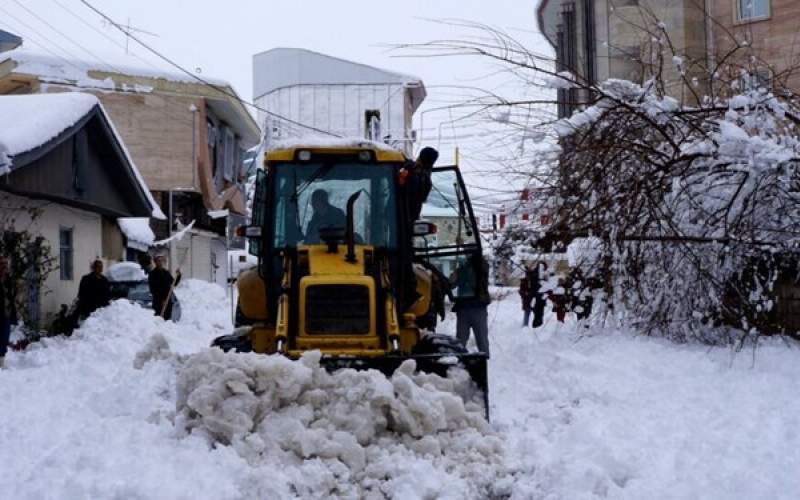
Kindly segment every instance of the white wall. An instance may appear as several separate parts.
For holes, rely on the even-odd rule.
[[[406,139],[410,134],[411,114],[406,100],[407,89],[401,84],[325,84],[323,85],[300,85],[279,88],[259,98],[256,103],[261,107],[300,123],[348,137],[364,137],[364,111],[376,109],[381,111],[381,136],[391,135],[394,140]],[[272,123],[280,128],[278,138],[292,138],[315,133],[312,131],[286,122]],[[265,125],[266,114],[260,111],[259,116],[260,124]]]
[[[102,254],[102,221],[100,215],[54,203],[32,200],[3,193],[0,197],[3,213],[0,219],[8,225],[7,229],[19,231],[27,230],[34,234],[41,235],[49,244],[52,256],[58,266],[59,248],[59,231],[61,227],[73,229],[73,280],[61,280],[59,269],[55,269],[47,278],[41,298],[41,318],[44,327],[50,323],[62,304],[70,305],[77,296],[80,278],[89,272],[91,262]],[[18,207],[38,207],[42,211],[40,216],[31,221],[30,215]]]

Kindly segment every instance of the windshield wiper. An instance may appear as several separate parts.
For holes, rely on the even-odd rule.
[[[314,182],[320,178],[324,176],[333,168],[334,164],[332,163],[325,163],[319,167],[298,187],[295,181],[295,190],[293,196],[293,201],[296,203],[300,195]]]

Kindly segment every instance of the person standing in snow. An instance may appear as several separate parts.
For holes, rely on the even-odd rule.
[[[165,256],[155,256],[155,267],[148,275],[148,282],[152,298],[152,303],[155,315],[161,316],[166,320],[170,320],[172,315],[172,305],[171,294],[175,287],[179,284],[181,277],[180,269],[177,271],[175,279],[165,267]]]
[[[532,286],[533,270],[530,266],[526,266],[525,272],[525,276],[521,279],[518,292],[521,298],[522,308],[524,312],[522,327],[527,327],[529,322],[533,299]]]
[[[532,327],[537,328],[543,324],[543,318],[546,301],[544,295],[541,290],[542,286],[541,277],[547,268],[545,262],[539,262],[533,267],[527,267],[525,276],[521,282],[519,292],[523,302],[524,317],[523,322],[523,327],[528,326],[531,312],[533,312],[533,320]]]
[[[457,322],[456,328],[458,340],[466,347],[471,331],[475,336],[476,343],[479,351],[489,356],[488,325],[488,319],[487,308],[491,301],[488,289],[488,263],[482,257],[474,257],[479,259],[479,272],[476,276],[475,267],[469,259],[463,260],[449,279],[456,289],[456,295],[453,311],[456,312]]]
[[[79,287],[78,298],[78,310],[80,318],[84,319],[90,315],[96,310],[109,305],[111,297],[110,283],[103,274],[103,263],[99,258],[92,262],[90,273],[82,277]]]
[[[9,266],[8,259],[4,256],[0,256],[0,368],[3,368],[5,355],[6,355],[9,341],[11,325],[17,323],[16,305],[14,300],[15,294],[15,290],[9,272]]]

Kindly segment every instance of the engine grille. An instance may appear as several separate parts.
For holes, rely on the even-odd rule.
[[[357,285],[313,285],[306,289],[305,331],[309,334],[368,334],[370,329],[370,312],[369,287]]]

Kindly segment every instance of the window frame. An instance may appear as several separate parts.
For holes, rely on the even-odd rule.
[[[74,281],[74,227],[59,226],[59,270],[60,280],[65,281]],[[69,234],[69,239],[68,244],[65,244],[64,234]]]
[[[734,24],[738,25],[751,23],[771,19],[771,0],[733,0],[734,4],[733,12],[734,16]],[[753,2],[762,1],[766,2],[766,13],[767,14],[749,17],[743,17],[741,7],[741,3],[744,1],[751,1]]]

